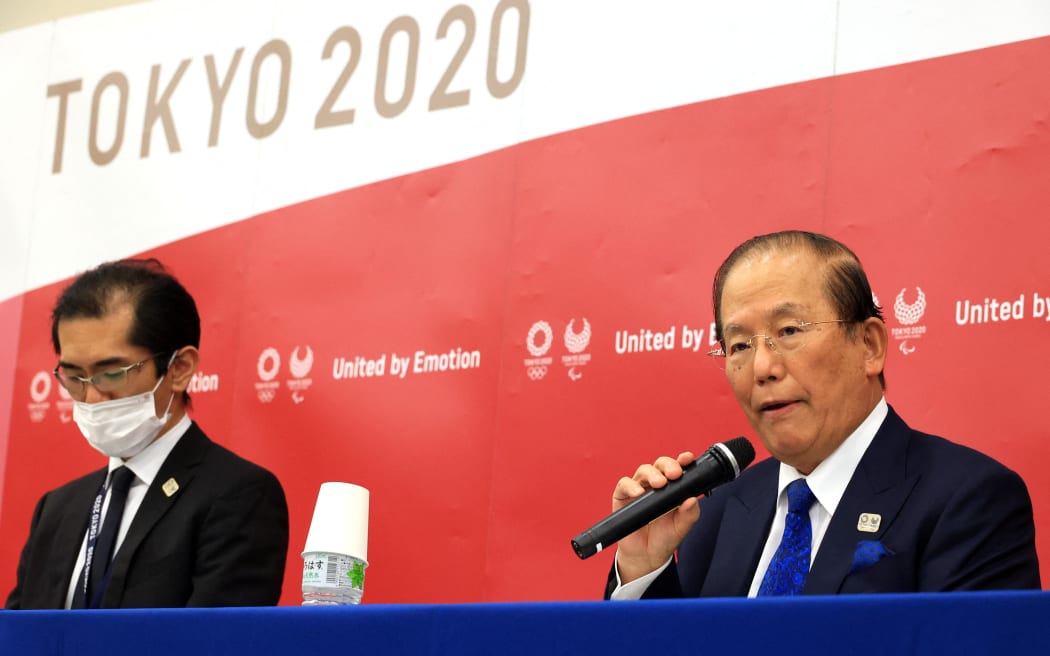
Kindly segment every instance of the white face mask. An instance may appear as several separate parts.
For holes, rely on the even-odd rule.
[[[73,418],[90,445],[105,455],[125,459],[138,454],[155,439],[170,417],[170,409],[174,396],[173,392],[163,417],[157,418],[154,394],[163,380],[163,375],[152,390],[138,395],[94,403],[74,401]]]

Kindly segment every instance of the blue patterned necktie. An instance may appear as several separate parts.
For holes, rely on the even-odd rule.
[[[788,500],[788,508],[782,540],[769,565],[758,592],[758,596],[780,596],[801,594],[810,568],[812,533],[809,509],[816,500],[805,479],[794,480],[787,488]]]

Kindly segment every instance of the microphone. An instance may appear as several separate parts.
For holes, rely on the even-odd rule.
[[[629,504],[614,512],[571,540],[573,549],[580,559],[586,559],[673,509],[689,498],[709,493],[716,486],[734,480],[755,458],[754,448],[746,438],[738,437],[723,443],[716,443],[692,463],[684,468],[681,478],[669,481],[663,488],[650,490]]]

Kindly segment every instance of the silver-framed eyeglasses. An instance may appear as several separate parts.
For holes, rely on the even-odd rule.
[[[734,336],[724,340],[720,348],[708,352],[716,364],[725,369],[736,370],[743,368],[752,362],[756,347],[756,342],[759,338],[764,339],[770,351],[782,354],[788,354],[804,347],[819,330],[818,326],[833,323],[853,323],[848,320],[831,320],[811,322],[794,319],[786,319],[774,324],[774,335],[756,334],[749,337]]]
[[[67,372],[61,364],[55,367],[53,374],[74,399],[80,400],[86,397],[87,385],[91,383],[100,393],[107,393],[119,390],[127,384],[130,371],[139,369],[147,362],[164,354],[159,352],[137,362],[124,366],[115,367],[88,377],[80,376]]]

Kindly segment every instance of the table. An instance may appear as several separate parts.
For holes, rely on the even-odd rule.
[[[1034,591],[748,599],[706,599],[611,602],[598,601],[428,605],[368,605],[341,607],[309,607],[52,611],[0,611],[0,653],[22,656],[71,654],[77,656],[251,654],[487,654],[543,656],[550,654],[817,654],[953,654],[1050,654],[1050,592]]]

